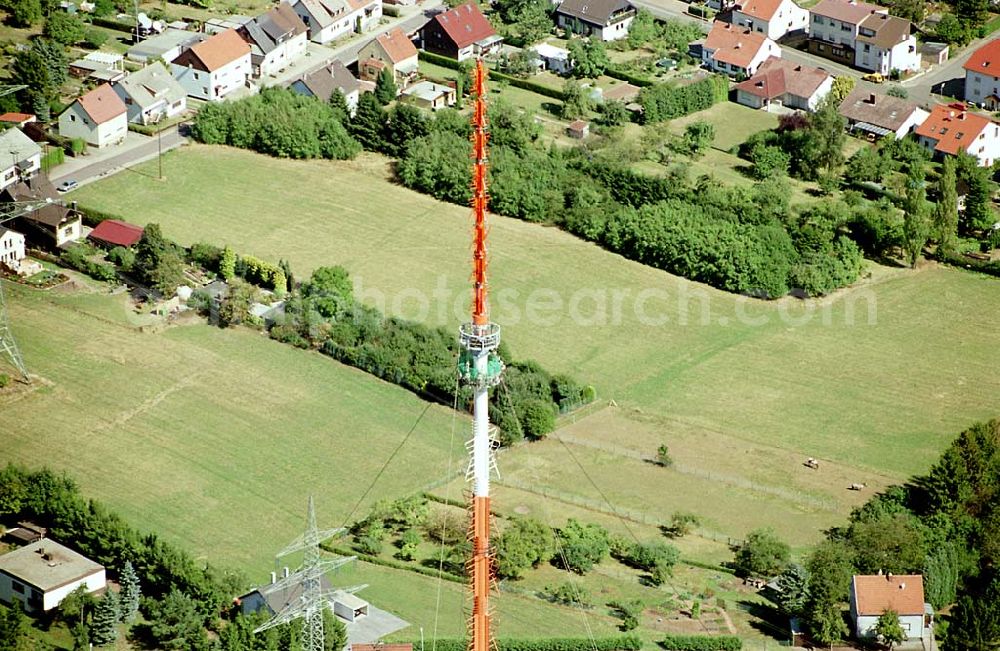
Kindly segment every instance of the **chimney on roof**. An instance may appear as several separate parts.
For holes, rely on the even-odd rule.
[[[737,42],[735,46],[735,49],[740,49],[742,46],[742,42]]]
[[[283,576],[284,578],[288,578],[290,573],[289,567],[286,565],[283,569]]]
[[[874,93],[870,93],[869,96],[868,101],[872,106],[876,105],[876,94]],[[879,572],[881,575],[881,570]]]
[[[893,576],[891,572],[886,574],[887,580],[887,581],[891,581]]]
[[[901,582],[899,586],[900,591],[901,590],[905,589],[906,585],[906,583],[905,582]]]
[[[270,573],[270,579],[271,584],[275,584],[277,580],[277,576],[276,572],[272,571]]]
[[[878,576],[882,576],[883,574],[883,570],[880,568],[877,573]]]

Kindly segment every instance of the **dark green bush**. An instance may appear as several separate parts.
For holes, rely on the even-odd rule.
[[[739,637],[724,635],[720,636],[676,635],[668,635],[659,643],[667,651],[740,651],[742,647],[742,641]]]

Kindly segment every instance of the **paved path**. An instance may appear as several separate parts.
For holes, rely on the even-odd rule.
[[[179,133],[178,127],[174,126],[163,131],[159,139],[130,132],[124,144],[108,150],[83,157],[68,159],[66,163],[58,166],[50,172],[50,180],[57,185],[63,181],[71,178],[77,180],[82,185],[147,160],[155,159],[161,150],[165,152],[185,144],[188,139]]]

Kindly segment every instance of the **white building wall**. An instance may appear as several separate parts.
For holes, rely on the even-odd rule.
[[[249,52],[243,56],[224,66],[212,72],[205,72],[190,67],[171,64],[172,71],[175,77],[190,97],[212,101],[220,100],[233,91],[244,86],[248,77],[251,73],[251,58]]]
[[[97,126],[95,131],[96,137],[93,142],[89,141],[87,143],[93,145],[98,148],[102,148],[119,144],[125,140],[128,130],[128,118],[126,112]]]
[[[923,628],[923,615],[914,615],[912,616],[900,616],[900,623],[904,632],[909,640],[917,640],[921,639]],[[856,633],[857,638],[871,638],[875,637],[875,627],[878,621],[878,616],[857,616]]]
[[[82,220],[78,217],[72,221],[58,228],[56,234],[56,246],[61,246],[66,243],[78,240],[82,237]]]
[[[989,95],[994,95],[1000,96],[1000,78],[991,75],[970,71],[966,71],[965,86],[965,100],[974,102],[981,105]]]
[[[1000,158],[1000,126],[996,123],[991,123],[981,132],[977,138],[967,150],[969,154],[977,158],[980,166],[986,167],[991,165]]]
[[[896,130],[895,135],[896,139],[900,139],[911,132],[928,118],[930,114],[928,111],[919,108],[914,110],[910,117]]]
[[[631,15],[623,20],[610,25],[604,26],[600,31],[600,36],[604,41],[608,42],[621,39],[627,37],[629,28],[635,16]]]
[[[811,97],[809,97],[804,108],[810,111],[815,111],[826,96],[831,92],[834,79],[831,75],[820,85]]]
[[[260,66],[260,72],[261,76],[275,75],[283,69],[305,55],[308,40],[305,32],[291,38],[278,46],[264,57]]]
[[[808,10],[801,8],[791,0],[784,0],[779,7],[777,12],[769,21],[753,17],[738,10],[734,10],[732,16],[732,23],[740,25],[750,27],[753,31],[767,35],[771,39],[778,39],[790,32],[807,30],[809,25],[809,14]]]
[[[25,239],[24,235],[15,231],[8,230],[0,236],[0,262],[13,268],[17,266],[19,262],[25,258]]]
[[[88,142],[96,141],[97,137],[96,132],[96,127],[87,114],[82,108],[78,102],[74,102],[70,107],[59,116],[58,121],[58,129],[61,136],[72,138],[81,138]]]
[[[43,610],[48,611],[58,606],[62,600],[81,585],[85,585],[87,593],[93,593],[105,589],[106,585],[106,580],[105,571],[103,568],[98,571],[86,577],[46,593],[43,596]]]

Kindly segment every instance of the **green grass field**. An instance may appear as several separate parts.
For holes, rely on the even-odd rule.
[[[691,445],[691,468],[712,469],[727,452],[712,443],[722,437],[745,443],[751,456],[783,450],[789,463],[760,477],[752,463],[732,472],[739,479],[790,490],[799,457],[812,456],[844,467],[825,489],[838,506],[824,517],[832,524],[859,498],[842,490],[841,480],[882,482],[924,470],[954,434],[972,421],[996,415],[1000,333],[990,326],[989,306],[1000,300],[1000,285],[995,280],[932,265],[917,272],[875,267],[873,277],[830,298],[814,301],[781,300],[769,303],[741,299],[620,258],[557,230],[498,217],[491,222],[494,313],[515,353],[595,384],[601,397],[638,411],[649,424],[646,447],[661,439]],[[166,182],[137,174],[122,174],[74,193],[80,202],[141,222],[160,222],[168,235],[187,243],[204,239],[272,260],[288,258],[300,275],[321,264],[343,264],[353,273],[359,297],[393,313],[455,327],[466,306],[468,212],[385,182],[389,162],[372,155],[344,163],[275,160],[232,149],[193,146],[165,157]],[[754,491],[725,508],[742,512],[748,521],[767,510]],[[801,540],[817,537],[815,517],[783,526]],[[632,442],[626,431],[614,442]]]
[[[680,135],[686,126],[694,122],[703,121],[712,124],[715,128],[715,139],[712,146],[725,152],[743,142],[754,133],[775,128],[779,123],[776,115],[760,110],[756,110],[733,102],[725,101],[716,104],[707,110],[670,121],[670,130]]]

